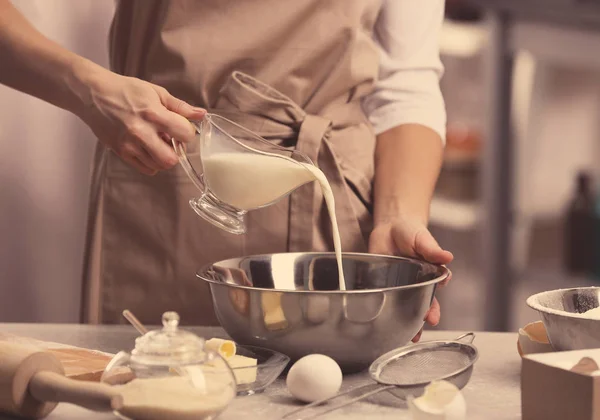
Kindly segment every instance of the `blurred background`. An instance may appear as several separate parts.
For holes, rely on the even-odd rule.
[[[597,185],[600,168],[595,162],[600,155],[600,58],[597,53],[600,43],[600,10],[598,3],[569,0],[551,0],[538,8],[540,0],[448,0],[441,42],[442,59],[446,69],[442,84],[448,112],[448,134],[445,161],[431,209],[431,228],[438,240],[455,254],[453,284],[439,292],[443,315],[440,328],[467,330],[499,329],[513,331],[538,317],[525,306],[525,298],[538,291],[600,283],[600,215]],[[0,256],[0,322],[79,322],[81,272],[91,160],[95,138],[77,118],[40,101],[0,86]],[[107,66],[107,35],[115,2],[87,0],[13,0],[37,28],[64,46],[103,65]],[[494,182],[484,182],[489,167],[506,179],[508,191],[497,191]],[[494,203],[502,203],[508,194],[511,212],[509,218],[492,217]],[[491,143],[501,141],[511,145],[510,154],[503,157]],[[503,103],[511,119],[508,127],[501,111]],[[498,84],[504,74],[507,83]]]
[[[2,237],[0,244],[0,320],[6,322],[79,322],[83,251],[91,167],[95,138],[89,129],[75,116],[34,98],[0,85],[0,230]],[[12,1],[39,30],[65,47],[102,65],[108,66],[108,45],[107,36],[115,2],[87,0],[16,0]]]

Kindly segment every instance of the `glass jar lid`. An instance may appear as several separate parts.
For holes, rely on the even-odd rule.
[[[202,338],[190,332],[178,328],[180,319],[179,315],[175,312],[165,312],[162,317],[163,328],[158,330],[151,331],[136,339],[135,343],[135,348],[132,352],[132,361],[144,364],[162,364],[166,365],[183,364],[188,364],[203,361],[205,356],[204,349],[205,340]]]

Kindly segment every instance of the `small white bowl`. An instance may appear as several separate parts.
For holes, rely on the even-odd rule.
[[[576,288],[554,290],[536,294],[527,299],[527,305],[538,312],[542,319],[550,343],[555,351],[563,351],[600,348],[600,319],[586,316],[585,312],[600,306],[600,287],[582,287]]]

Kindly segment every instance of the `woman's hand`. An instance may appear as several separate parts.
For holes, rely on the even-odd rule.
[[[177,164],[178,160],[171,144],[171,137],[183,142],[193,141],[195,134],[195,130],[188,120],[201,120],[206,112],[170,95],[165,88],[134,78],[122,76],[106,70],[99,71],[95,70],[88,75],[81,77],[86,87],[82,99],[85,105],[83,110],[75,111],[92,130],[99,140],[126,162],[142,173],[154,176],[158,171],[168,169]]]
[[[370,235],[369,244],[369,252],[378,254],[391,255],[397,255],[422,259],[437,264],[449,264],[453,259],[453,255],[448,251],[442,249],[427,228],[425,224],[416,218],[398,216],[387,221],[378,223]],[[435,298],[426,316],[426,322],[434,326],[439,323],[441,314],[439,302]],[[419,341],[422,330],[413,338],[414,342]],[[450,280],[449,276],[440,286],[444,285]]]
[[[81,118],[92,130],[101,142],[111,149],[124,160],[143,173],[152,175],[162,169],[168,169],[177,163],[177,157],[169,141],[171,137],[183,142],[191,141],[194,137],[195,130],[187,120],[198,120],[204,116],[205,111],[191,106],[172,96],[163,88],[135,78],[121,76],[65,49],[37,31],[8,0],[0,0],[0,56],[2,60],[0,67],[0,83],[36,97],[70,111]]]

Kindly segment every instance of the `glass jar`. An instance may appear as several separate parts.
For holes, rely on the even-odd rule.
[[[101,379],[102,382],[115,386],[122,396],[122,405],[115,410],[115,414],[126,419],[152,420],[169,418],[174,420],[192,418],[211,420],[217,417],[229,404],[236,394],[236,384],[234,374],[220,354],[205,349],[205,340],[192,333],[178,328],[179,316],[174,312],[166,312],[162,318],[163,328],[148,333],[136,339],[134,348],[131,352],[121,351],[109,363]]]

